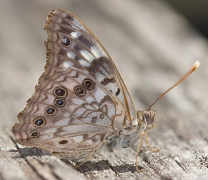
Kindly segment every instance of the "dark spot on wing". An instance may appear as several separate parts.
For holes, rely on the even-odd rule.
[[[30,138],[36,138],[40,136],[40,133],[36,131],[34,131],[30,133]]]
[[[70,46],[71,44],[70,38],[69,40],[67,37],[63,37],[61,41],[64,46]]]
[[[35,118],[33,122],[34,126],[39,127],[41,127],[45,125],[46,124],[46,120],[43,118],[36,118],[36,120]]]
[[[53,91],[54,95],[55,95],[59,97],[66,97],[67,96],[67,92],[66,88],[62,87],[57,87],[54,89],[54,93]]]
[[[57,113],[57,109],[54,107],[47,107],[45,110],[46,115],[55,115]]]
[[[97,117],[92,117],[91,123],[96,123],[97,121]]]
[[[86,89],[85,91],[84,87],[80,86],[76,86],[74,89],[75,94],[76,94],[81,97],[85,95],[86,93]]]
[[[76,70],[76,74],[73,76],[70,77],[74,78],[78,78],[79,76],[79,74]]]
[[[74,19],[71,15],[66,15],[68,16],[64,17],[70,21],[73,21]]]
[[[65,106],[66,103],[64,99],[55,99],[55,105],[61,107]]]
[[[94,89],[95,85],[95,83],[90,79],[85,79],[83,82],[83,86],[88,90],[90,90]]]
[[[120,92],[120,88],[118,88],[116,94],[116,96],[118,96]]]
[[[103,119],[104,118],[104,114],[102,112],[100,115],[100,119]]]
[[[59,141],[59,144],[64,144],[68,143],[68,140],[63,140]]]
[[[101,83],[101,84],[106,85],[109,83],[114,83],[115,81],[115,79],[114,78],[110,78],[109,80],[109,78],[105,78]]]

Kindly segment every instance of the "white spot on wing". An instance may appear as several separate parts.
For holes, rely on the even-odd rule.
[[[78,117],[82,115],[82,113],[83,115],[86,110],[86,108],[78,108],[74,113],[75,116]]]
[[[101,101],[104,97],[105,95],[106,97],[106,93],[100,88],[97,88],[94,92],[94,96],[98,103],[102,102]]]
[[[99,51],[97,47],[93,46],[91,47],[91,51],[96,58],[98,58],[102,57],[102,55],[100,51]]]
[[[96,75],[96,79],[100,82],[102,82],[103,81],[105,77],[101,74],[97,72]]]
[[[71,139],[76,143],[82,142],[83,140],[83,136],[76,136]]]
[[[91,96],[87,96],[89,97],[85,97],[87,98],[84,100],[88,101],[86,102],[90,104],[94,101],[96,100]]]
[[[71,119],[64,119],[60,120],[53,125],[57,126],[64,126],[68,124],[70,120]]]
[[[99,109],[99,105],[94,103],[93,106],[95,109]]]
[[[89,110],[93,110],[96,109],[92,106],[87,104],[86,106],[85,104],[85,108]]]
[[[68,53],[67,51],[67,56],[72,59],[76,58],[75,57],[75,54],[74,53],[69,51]]]
[[[93,145],[95,143],[90,139],[84,142],[87,143],[89,145]]]
[[[77,98],[72,98],[71,101],[73,103],[80,106],[84,103],[85,103],[85,101],[81,99]]]
[[[51,128],[46,130],[45,129],[44,134],[51,134],[56,132],[57,130],[57,128]]]
[[[79,32],[71,32],[71,36],[77,39],[78,39],[78,37],[82,34]]]
[[[73,63],[69,61],[65,61],[63,64],[63,65],[65,68],[72,67],[73,67],[74,64]]]
[[[65,113],[62,115],[65,117],[70,117],[71,115],[71,113],[67,113],[69,112]]]
[[[90,65],[90,63],[88,61],[81,59],[80,58],[79,62],[81,65],[85,67],[89,67]]]
[[[85,50],[82,50],[80,51],[83,57],[90,62],[92,62],[94,60],[94,56],[93,58],[92,54]]]

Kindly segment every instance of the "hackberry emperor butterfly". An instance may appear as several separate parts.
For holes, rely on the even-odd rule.
[[[91,157],[98,148],[104,144],[107,146],[110,151],[118,147],[126,148],[138,143],[136,155],[136,165],[138,155],[144,135],[147,143],[151,150],[155,151],[148,142],[146,130],[154,127],[154,123],[155,111],[149,109],[136,112],[130,96],[120,75],[109,55],[99,41],[82,21],[72,14],[64,10],[58,9],[53,11],[48,15],[45,27],[48,37],[45,43],[47,51],[46,56],[47,59],[43,74],[41,76],[32,97],[28,100],[25,109],[19,113],[18,117],[19,121],[12,128],[16,141],[20,144],[27,146],[35,146],[46,150],[59,157],[74,160],[84,160],[81,164]],[[196,63],[188,72],[185,76],[158,98],[155,102],[170,90],[180,83],[198,67],[200,63]]]

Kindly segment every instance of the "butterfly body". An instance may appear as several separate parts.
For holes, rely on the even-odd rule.
[[[140,139],[141,133],[144,132],[147,126],[146,122],[144,122],[139,125],[140,126],[136,125],[131,125],[129,126],[124,128],[111,136],[109,135],[106,139],[106,143],[109,150],[110,151],[114,151],[114,149],[121,148],[126,148],[131,147],[138,143],[138,142]]]

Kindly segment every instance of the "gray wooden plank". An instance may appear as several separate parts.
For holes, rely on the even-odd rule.
[[[22,158],[20,156],[16,148],[9,135],[6,133],[1,129],[0,132],[0,157],[1,161],[0,162],[0,169],[1,179],[8,179],[12,180],[12,179],[23,180],[30,179],[28,178],[34,179],[38,179],[38,178],[37,174],[33,171],[26,161]]]
[[[101,1],[92,0],[86,1],[82,0],[58,1],[53,0],[49,3],[45,1],[4,1],[0,2],[0,20],[1,24],[0,33],[0,52],[1,56],[0,77],[0,95],[1,100],[0,107],[1,130],[0,137],[0,179],[67,179],[71,176],[82,179],[183,179],[208,179],[208,147],[207,94],[208,90],[207,81],[207,65],[208,49],[207,40],[194,30],[185,19],[173,11],[161,1],[157,0],[138,1],[134,0],[130,1],[111,0]],[[139,173],[135,172],[135,156],[136,146],[128,149],[119,149],[113,153],[101,152],[96,155],[76,171],[68,163],[48,155],[47,153],[36,148],[28,148],[17,145],[11,140],[12,135],[10,130],[15,121],[16,114],[22,109],[26,100],[31,96],[38,78],[42,72],[45,61],[45,48],[43,42],[46,38],[46,34],[42,28],[48,12],[56,8],[63,8],[74,13],[85,22],[105,46],[118,68],[131,94],[137,109],[145,109],[163,92],[181,77],[196,60],[200,60],[202,65],[193,75],[182,84],[173,90],[157,103],[153,108],[157,110],[156,121],[156,127],[149,134],[150,144],[161,149],[158,153],[152,153],[144,143],[139,159],[139,166],[143,166],[143,171]]]
[[[51,157],[48,153],[36,148],[30,148],[21,146],[15,143],[12,137],[8,134],[2,130],[0,132],[0,141],[1,139],[0,146],[0,170],[1,178],[10,180],[15,179],[15,180],[22,179],[20,180],[32,179],[30,180],[41,179],[43,180],[48,179],[52,180],[55,179],[79,179],[81,180],[85,178],[80,175],[70,166],[66,166],[66,164],[60,160],[54,157]]]

